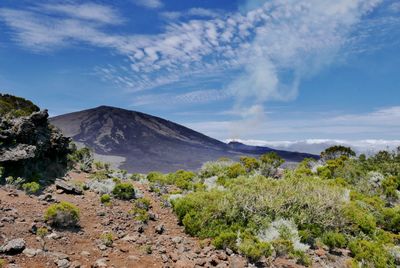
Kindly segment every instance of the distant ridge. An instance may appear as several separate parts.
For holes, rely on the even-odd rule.
[[[204,162],[217,159],[221,157],[228,157],[236,159],[245,154],[253,154],[258,155],[268,151],[276,151],[265,147],[258,147],[235,144],[227,144],[170,121],[144,113],[106,106],[101,106],[96,108],[81,111],[58,116],[50,119],[51,123],[62,130],[65,135],[70,137],[76,142],[92,148],[99,158],[105,161],[113,162],[119,167],[132,172],[148,172],[152,171],[171,172],[180,169],[187,169],[194,170],[199,168]],[[283,157],[289,161],[298,161],[311,155],[281,151],[277,151]]]

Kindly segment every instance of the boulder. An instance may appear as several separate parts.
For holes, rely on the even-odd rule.
[[[58,178],[55,182],[55,185],[57,189],[60,189],[64,192],[68,194],[81,195],[83,194],[83,192],[80,188],[76,186],[59,179]]]
[[[8,243],[1,247],[0,248],[0,253],[11,255],[22,253],[25,248],[26,244],[24,239],[20,238],[15,239],[11,240]]]

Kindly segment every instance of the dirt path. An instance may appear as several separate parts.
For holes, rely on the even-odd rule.
[[[89,191],[85,191],[84,195],[74,195],[59,193],[53,188],[48,189],[54,199],[58,201],[65,201],[75,204],[80,210],[80,229],[67,231],[63,230],[52,230],[49,237],[45,238],[46,251],[29,257],[22,253],[14,256],[2,256],[11,267],[64,267],[59,264],[67,263],[64,259],[68,261],[69,267],[214,267],[229,267],[228,263],[237,263],[237,267],[244,267],[245,261],[237,255],[227,256],[224,252],[214,250],[210,247],[200,247],[199,241],[186,235],[182,226],[178,225],[177,219],[170,208],[166,208],[161,205],[161,201],[155,194],[150,192],[147,185],[133,182],[134,186],[141,190],[145,196],[151,200],[151,213],[157,218],[145,224],[135,221],[129,212],[132,208],[132,203],[127,201],[113,200],[110,206],[103,206],[99,199],[99,195]],[[30,249],[42,249],[42,242],[30,231],[34,223],[39,226],[43,223],[43,216],[45,211],[51,203],[40,200],[37,196],[31,197],[22,192],[0,187],[0,246],[7,240],[22,238],[26,241],[26,247]],[[105,232],[111,232],[115,238],[112,247],[102,247],[99,238]],[[87,180],[86,175],[81,173],[70,173],[71,181],[83,182]],[[165,230],[160,234],[156,232],[156,228]]]

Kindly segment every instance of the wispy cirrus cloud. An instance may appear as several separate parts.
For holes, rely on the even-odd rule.
[[[176,20],[180,18],[191,18],[195,17],[206,18],[217,18],[222,16],[224,11],[220,10],[216,10],[201,8],[191,8],[191,9],[181,12],[183,11],[169,11],[161,12],[160,15],[163,18],[170,20]]]
[[[340,52],[349,48],[356,50],[357,40],[361,40],[368,32],[370,22],[364,18],[380,4],[381,0],[330,1],[326,0],[274,0],[265,2],[243,12],[223,13],[199,8],[189,10],[184,13],[200,17],[182,22],[176,21],[167,23],[163,32],[156,34],[140,35],[133,33],[115,34],[107,29],[125,21],[116,10],[105,5],[91,3],[80,5],[64,4],[49,4],[31,9],[0,9],[0,19],[10,28],[13,39],[22,46],[35,50],[49,50],[81,43],[113,50],[126,57],[126,61],[117,64],[97,67],[96,71],[104,78],[109,80],[129,91],[138,91],[149,90],[189,80],[194,83],[206,75],[212,75],[219,80],[221,95],[235,96],[238,109],[249,106],[257,107],[269,100],[289,100],[296,97],[298,88],[303,79],[312,75],[333,62]],[[163,3],[155,0],[135,2],[155,9],[161,7]],[[234,71],[237,77],[227,82],[226,75]],[[361,24],[366,28],[360,37],[357,32]],[[400,24],[399,20],[393,19],[390,28]]]
[[[225,121],[212,121],[191,123],[187,123],[188,126],[203,133],[222,140],[229,139],[239,139],[246,136],[248,139],[271,140],[279,140],[282,136],[295,138],[300,136],[309,139],[343,139],[352,140],[354,136],[363,139],[377,139],[398,140],[398,134],[400,131],[400,106],[395,106],[391,107],[387,107],[364,113],[344,114],[312,114],[292,115],[288,117],[290,119],[281,119],[270,117],[264,113],[263,120],[249,121],[251,120]]]
[[[204,90],[199,90],[178,94],[165,93],[161,94],[148,94],[139,96],[135,98],[132,104],[134,106],[144,106],[157,104],[158,105],[185,105],[206,103],[229,99],[231,96],[226,92],[219,90],[206,89]]]
[[[139,6],[146,7],[144,8],[157,9],[163,7],[163,4],[161,0],[133,0],[134,3]]]
[[[44,4],[39,6],[39,10],[43,12],[58,13],[73,18],[81,19],[95,22],[107,24],[120,24],[124,21],[121,14],[115,9],[108,6],[93,3],[75,4],[63,4],[58,3],[54,4]]]

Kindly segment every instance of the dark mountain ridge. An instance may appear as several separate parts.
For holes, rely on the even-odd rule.
[[[265,147],[255,147],[253,151],[250,146],[240,146],[224,143],[183,126],[164,119],[139,112],[106,106],[101,106],[96,108],[58,116],[50,119],[52,123],[63,131],[64,135],[71,137],[75,142],[90,147],[97,154],[102,156],[105,160],[117,157],[118,166],[131,172],[143,172],[156,171],[169,172],[181,169],[187,169],[194,170],[199,168],[202,163],[222,157],[228,157],[236,159],[245,154],[256,155],[275,150]],[[310,155],[278,151],[287,161],[298,161]]]

